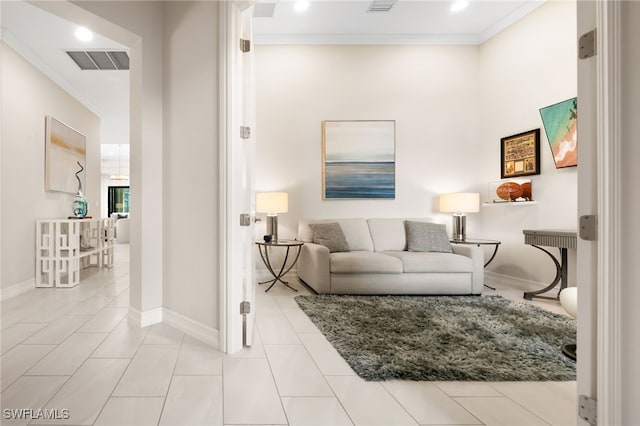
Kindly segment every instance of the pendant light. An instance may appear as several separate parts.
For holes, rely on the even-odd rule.
[[[110,178],[112,180],[118,180],[122,181],[125,180],[129,180],[129,176],[121,174],[121,146],[119,143],[118,148],[118,174],[116,175],[111,175]]]

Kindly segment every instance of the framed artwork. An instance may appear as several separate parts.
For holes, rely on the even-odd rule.
[[[577,166],[578,157],[577,136],[577,98],[572,98],[540,109],[540,113],[547,138],[549,143],[556,168],[560,168]]]
[[[539,163],[540,151],[539,143],[540,137],[540,129],[536,129],[506,137],[501,139],[501,179],[523,176],[540,174],[540,161]]]
[[[395,121],[391,120],[369,121],[332,121],[328,120],[322,122],[322,163],[323,199],[395,199]]]
[[[78,189],[78,184],[75,173],[82,169],[78,165],[78,161],[84,168],[86,164],[86,137],[74,129],[50,116],[46,116],[45,131],[45,187],[47,191],[65,192],[66,193],[75,194]],[[78,174],[85,188],[84,173]]]

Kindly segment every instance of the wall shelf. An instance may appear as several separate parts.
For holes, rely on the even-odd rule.
[[[531,201],[501,202],[496,203],[492,202],[485,202],[481,204],[485,207],[501,206],[506,205],[510,206],[519,205],[517,206],[524,205],[532,205],[537,204],[537,201],[533,200],[534,201]]]

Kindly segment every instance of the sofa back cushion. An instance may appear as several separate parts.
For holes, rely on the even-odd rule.
[[[339,223],[351,251],[373,251],[374,247],[366,220],[363,218],[349,218],[347,219],[301,219],[298,223],[298,240],[309,243],[313,242],[313,234],[308,223],[328,223],[335,222]]]
[[[415,252],[435,252],[452,253],[453,251],[447,234],[445,225],[432,223],[406,220],[405,222],[408,251]]]
[[[378,252],[387,251],[403,251],[407,250],[407,243],[405,227],[405,219],[393,218],[373,218],[367,220],[372,241],[373,241],[374,251]],[[431,222],[430,219],[422,218],[424,219],[410,219],[423,222]]]
[[[339,223],[335,222],[328,223],[310,223],[309,226],[311,228],[313,235],[313,243],[323,245],[329,248],[330,253],[341,252],[349,252],[350,248]]]

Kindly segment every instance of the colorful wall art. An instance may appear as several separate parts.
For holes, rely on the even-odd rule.
[[[556,168],[561,168],[575,166],[578,164],[577,129],[577,98],[573,98],[539,109],[547,137],[553,156]]]
[[[86,137],[72,128],[50,116],[47,116],[45,126],[46,139],[45,148],[45,185],[47,191],[55,191],[75,194],[78,189],[78,182],[75,175],[80,169],[77,163],[79,162],[86,167]],[[82,181],[83,188],[85,186],[84,177],[84,172],[78,175]]]
[[[323,199],[395,199],[395,121],[387,121],[323,121],[323,156],[322,160],[323,174]]]

